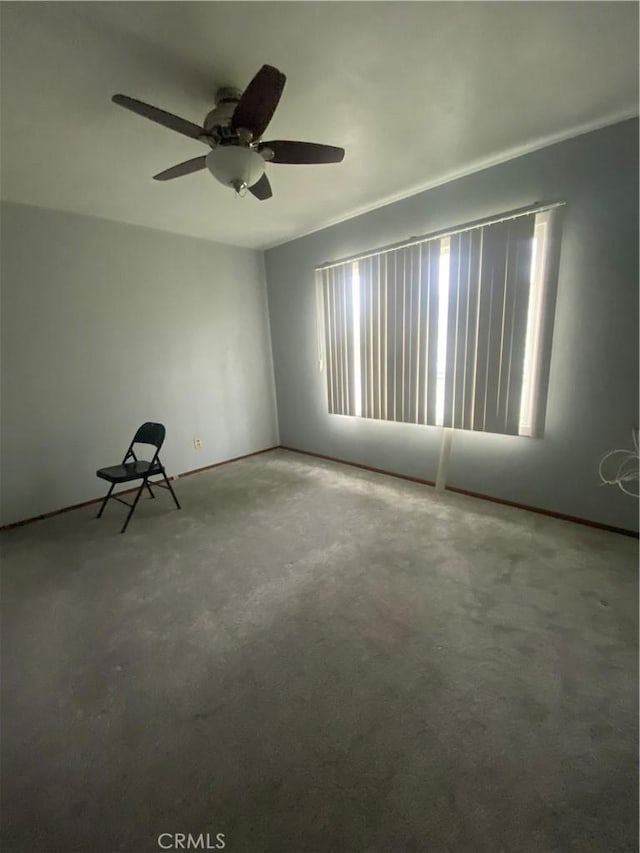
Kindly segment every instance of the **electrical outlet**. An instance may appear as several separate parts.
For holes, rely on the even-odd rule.
[[[195,438],[194,437],[193,442],[194,449],[200,449],[201,447],[201,441],[199,438]]]

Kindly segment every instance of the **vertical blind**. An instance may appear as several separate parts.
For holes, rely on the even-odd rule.
[[[447,346],[443,426],[518,435],[531,271],[532,250],[535,215],[531,214],[451,236]]]
[[[353,304],[353,290],[352,286],[353,264],[346,264],[324,270],[322,274],[327,386],[329,412],[335,414],[356,415],[356,386],[357,378],[353,370],[354,353]]]
[[[329,413],[404,422],[518,435],[522,392],[536,211],[453,234],[444,242],[439,237],[320,269],[328,407]]]
[[[437,341],[439,242],[437,246],[428,242],[369,257],[359,263],[355,288],[358,298],[358,316],[354,318],[354,265],[350,263],[321,270],[323,301],[328,407],[330,413],[418,423],[434,423],[435,409],[435,380],[427,372],[434,373],[436,365],[435,350]],[[358,340],[360,372],[354,371],[356,336]]]
[[[360,262],[358,266],[360,315],[359,320],[361,379],[360,383],[361,413],[364,417],[425,424],[435,422],[435,382],[438,306],[439,240],[437,245],[430,242],[419,244],[370,257]]]

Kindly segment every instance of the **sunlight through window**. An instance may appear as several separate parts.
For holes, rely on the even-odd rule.
[[[546,256],[546,237],[547,215],[543,213],[536,217],[532,247],[529,300],[526,332],[519,428],[519,435],[529,436],[533,434],[536,415],[536,401],[535,390],[538,385],[539,356],[542,320]]]

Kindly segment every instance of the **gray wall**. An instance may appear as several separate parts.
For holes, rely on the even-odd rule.
[[[317,365],[314,266],[367,249],[540,201],[565,200],[562,243],[545,437],[539,440],[455,431],[447,483],[493,496],[634,530],[638,527],[638,502],[613,487],[598,487],[597,467],[600,456],[610,448],[631,447],[631,430],[638,420],[638,122],[633,120],[572,139],[433,189],[268,251],[266,264],[281,443],[435,481],[442,429],[327,415],[324,381]]]
[[[169,473],[178,473],[278,444],[271,351],[262,253],[101,220],[4,202],[1,207],[2,387],[1,410],[1,521],[9,523],[96,497],[104,491],[94,469],[119,461],[137,425],[146,420],[162,421],[168,429],[163,457]],[[202,439],[202,450],[193,450],[193,437]]]

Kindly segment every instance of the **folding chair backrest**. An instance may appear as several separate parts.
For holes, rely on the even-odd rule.
[[[147,422],[138,428],[131,445],[139,443],[151,445],[155,446],[158,452],[164,441],[166,431],[164,425],[152,422]]]

